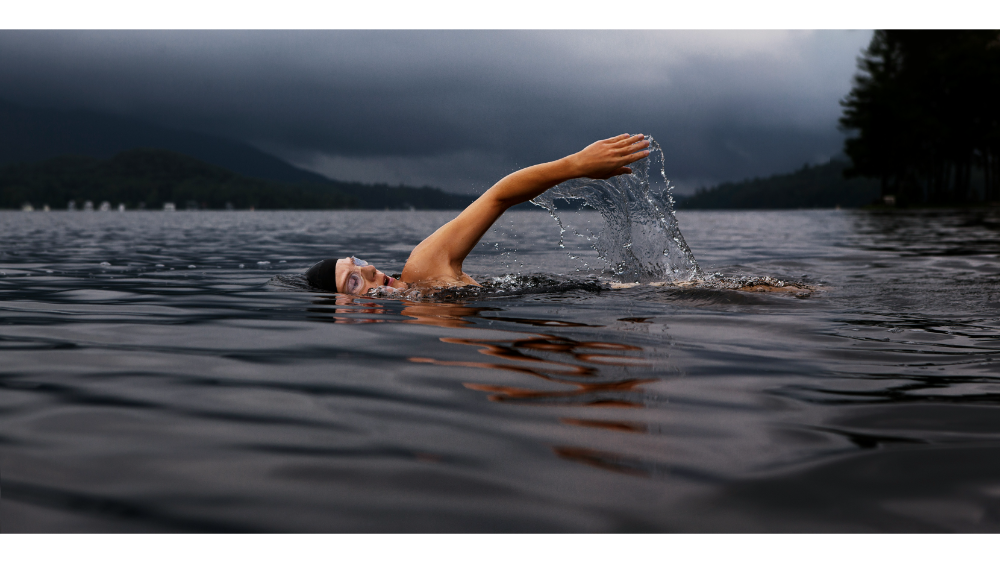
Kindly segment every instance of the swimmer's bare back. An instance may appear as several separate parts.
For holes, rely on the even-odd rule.
[[[503,178],[467,207],[459,216],[442,226],[413,249],[399,278],[409,286],[446,287],[479,284],[463,271],[463,261],[496,220],[510,207],[528,201],[562,182],[576,178],[605,179],[632,172],[628,165],[649,155],[649,141],[644,140],[644,136],[625,134],[593,143],[581,151],[558,160],[521,169]]]

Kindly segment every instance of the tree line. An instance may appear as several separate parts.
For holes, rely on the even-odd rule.
[[[799,169],[790,173],[723,183],[711,188],[699,188],[694,195],[687,196],[675,195],[678,209],[773,209],[844,208],[855,208],[867,206],[879,197],[878,181],[866,178],[844,178],[843,171],[849,164],[842,159],[833,159],[827,163],[815,165],[805,164]]]
[[[1000,202],[1000,32],[993,30],[950,31],[882,30],[875,32],[869,46],[858,60],[858,69],[851,92],[841,103],[844,109],[840,122],[842,130],[852,134],[845,142],[845,151],[852,164],[843,171],[846,177],[866,177],[879,179],[883,202],[899,205],[966,205],[984,202]]]
[[[245,177],[187,156],[168,151],[151,149],[136,149],[123,152],[107,160],[83,156],[62,156],[35,163],[16,163],[0,167],[0,207],[18,208],[27,203],[39,208],[45,205],[63,209],[72,200],[80,207],[86,199],[97,203],[105,200],[113,206],[124,203],[128,209],[162,209],[166,202],[174,203],[178,209],[189,208],[222,209],[228,208],[310,209],[348,207],[357,200],[346,194],[331,190],[324,193],[312,192],[301,187]]]

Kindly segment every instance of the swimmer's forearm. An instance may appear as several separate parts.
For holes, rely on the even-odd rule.
[[[573,164],[572,155],[558,160],[528,167],[517,171],[503,178],[483,194],[483,198],[489,198],[497,201],[502,208],[506,209],[530,200],[551,188],[565,181],[582,176],[578,172],[578,167]]]
[[[630,174],[631,170],[628,165],[648,155],[649,142],[642,134],[632,136],[625,134],[593,143],[581,151],[555,161],[529,167],[510,174],[484,193],[483,197],[495,201],[505,209],[532,199],[552,187],[570,179],[585,177],[597,179],[604,179],[623,174]]]

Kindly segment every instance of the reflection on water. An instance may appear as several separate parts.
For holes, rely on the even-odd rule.
[[[503,361],[457,361],[416,356],[408,357],[409,362],[439,366],[507,371],[537,378],[547,383],[556,384],[557,389],[467,382],[463,384],[466,388],[487,393],[490,401],[524,404],[595,407],[643,408],[641,385],[655,379],[623,378],[600,373],[603,366],[633,367],[649,365],[639,346],[613,342],[579,341],[550,334],[521,334],[514,339],[440,337],[440,342],[477,347],[478,353]],[[390,312],[385,304],[373,299],[337,294],[333,298],[316,301],[317,306],[331,300],[334,307],[330,319],[340,324],[387,322],[412,323],[447,328],[472,328],[473,322],[467,317],[480,317],[483,311],[498,312],[504,309],[492,307],[472,307],[452,303],[402,302],[397,315]],[[613,454],[577,447],[553,445],[553,451],[560,457],[614,470],[646,474],[634,468],[611,460],[619,459]],[[563,417],[558,419],[560,423],[581,427],[643,433],[645,424],[630,421]],[[586,327],[595,325],[552,320],[493,316],[490,321],[546,327]],[[326,308],[315,307],[310,312],[330,314]],[[623,319],[627,322],[647,322],[641,319]]]
[[[557,230],[545,213],[512,213],[487,242],[465,265],[476,279],[496,281],[491,291],[409,301],[312,293],[297,283],[306,267],[322,257],[356,254],[388,271],[399,271],[409,247],[451,216],[439,213],[252,213],[0,214],[0,526],[5,531],[579,532],[584,531],[998,531],[1000,521],[1000,213],[943,211],[881,214],[807,211],[764,213],[682,212],[683,230],[705,273],[731,280],[766,276],[815,288],[805,299],[707,286],[647,285],[609,291],[595,252],[586,241],[559,249]],[[398,226],[391,236],[374,227],[387,221]],[[498,249],[516,247],[516,266]]]

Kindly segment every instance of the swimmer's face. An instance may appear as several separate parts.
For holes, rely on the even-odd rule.
[[[337,277],[336,282],[338,292],[347,294],[360,295],[366,295],[370,289],[383,286],[388,286],[398,289],[407,289],[407,284],[383,273],[367,263],[354,257],[341,259],[337,261],[336,273]]]

